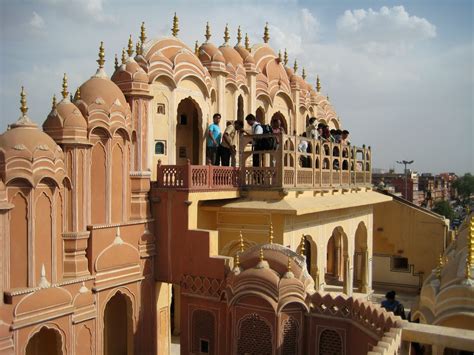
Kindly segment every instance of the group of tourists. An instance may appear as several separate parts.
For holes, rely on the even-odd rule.
[[[232,122],[228,120],[223,135],[219,124],[222,117],[218,112],[213,115],[213,122],[208,128],[206,136],[207,140],[206,150],[207,162],[213,165],[232,166],[236,166],[237,138],[240,133],[247,134],[244,130],[243,122],[238,120]],[[253,114],[248,114],[245,119],[251,130],[251,134],[255,136],[265,134],[265,137],[254,139],[252,147],[254,151],[274,150],[278,148],[279,144],[279,136],[286,133],[284,128],[280,119],[276,118],[272,120],[270,125],[260,123]],[[312,139],[316,139],[322,142],[328,142],[339,143],[343,145],[350,145],[349,136],[349,131],[337,129],[329,129],[328,125],[322,123],[318,123],[315,117],[309,119],[306,129],[302,136]],[[260,154],[254,154],[253,159],[253,166],[257,167],[260,166]],[[305,145],[305,147],[299,146],[297,150],[307,152],[308,142],[302,141],[300,145]],[[274,137],[267,137],[270,133]]]

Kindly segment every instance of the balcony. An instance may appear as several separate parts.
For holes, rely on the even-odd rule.
[[[240,135],[240,149],[238,159],[238,167],[224,167],[208,165],[164,165],[158,164],[157,180],[156,187],[192,190],[264,189],[297,189],[320,190],[359,188],[371,186],[371,149],[325,142],[298,136],[282,135]],[[270,144],[273,140],[277,144],[275,149],[258,150]]]

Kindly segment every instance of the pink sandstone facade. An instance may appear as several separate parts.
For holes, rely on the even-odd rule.
[[[205,43],[194,52],[177,38],[178,29],[176,16],[171,37],[147,41],[143,26],[135,57],[132,42],[110,80],[104,70],[104,51],[101,43],[97,72],[70,97],[65,75],[61,101],[55,102],[41,129],[28,116],[25,92],[21,94],[21,117],[0,136],[0,293],[0,354],[168,354],[170,350],[170,321],[181,335],[181,354],[392,354],[400,351],[404,322],[367,301],[371,291],[372,225],[372,206],[388,199],[371,191],[371,150],[308,140],[311,151],[297,152],[301,136],[282,135],[279,149],[262,153],[265,166],[252,169],[247,144],[241,144],[238,167],[206,167],[204,133],[213,112],[222,112],[230,119],[239,119],[252,111],[265,123],[276,117],[282,119],[287,132],[303,133],[309,115],[336,128],[341,124],[328,100],[310,85],[292,69],[268,46],[268,28],[263,43],[250,48],[248,42],[231,47],[226,29],[225,44],[218,48],[209,42],[210,34],[207,30]],[[267,223],[249,223],[259,212],[270,218],[270,235]],[[333,282],[346,295],[323,292]],[[240,219],[238,226],[228,227],[228,214]],[[355,287],[363,294],[360,298],[351,297]],[[176,291],[171,309],[171,284]],[[302,156],[311,166],[298,165]],[[245,236],[237,239],[239,228]]]

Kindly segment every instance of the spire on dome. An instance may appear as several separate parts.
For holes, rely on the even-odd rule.
[[[205,34],[206,42],[209,42],[210,37],[211,39],[211,35],[209,23],[208,21],[206,24],[206,29]]]
[[[295,58],[294,65],[294,66],[293,68],[295,75],[298,69],[298,66],[297,61]]]
[[[264,29],[264,33],[263,37],[264,43],[268,43],[270,38],[269,33],[268,23],[267,21]]]
[[[240,253],[243,253],[245,249],[243,248],[245,247],[244,242],[243,236],[241,230],[239,233],[239,247]]]
[[[303,234],[301,238],[300,247],[300,255],[303,256],[305,255],[305,235]]]
[[[269,244],[273,244],[273,238],[274,240],[273,231],[273,227],[272,223],[270,223],[269,232]]]
[[[99,69],[103,69],[105,61],[105,55],[103,41],[101,41],[98,56],[99,56],[99,60],[98,58],[97,62],[99,65]]]
[[[121,60],[122,64],[125,64],[126,62],[126,53],[125,48],[122,49],[122,53]]]
[[[20,103],[21,103],[20,110],[22,114],[16,122],[10,125],[10,128],[13,128],[21,126],[25,126],[36,127],[37,125],[33,122],[30,119],[27,115],[28,107],[27,108],[26,94],[24,90],[24,87],[22,85],[21,89],[20,98],[21,96]]]
[[[250,45],[248,34],[247,32],[245,35],[245,48],[248,52],[249,51],[251,50]]]
[[[285,66],[287,66],[288,62],[288,55],[287,50],[285,47],[283,61]]]
[[[20,101],[21,105],[20,109],[23,117],[24,117],[28,116],[26,115],[28,110],[26,98],[26,94],[24,90],[24,89],[23,85],[21,88],[21,92],[20,97],[21,97]]]
[[[195,47],[194,49],[196,57],[199,53],[199,47],[198,40],[196,40],[195,43]]]
[[[76,91],[74,96],[74,100],[77,101],[81,99],[81,95],[80,88],[79,86]]]
[[[137,56],[142,54],[141,51],[142,46],[140,41],[137,41],[136,44],[135,52]]]
[[[55,93],[54,95],[53,93],[52,104],[52,109],[51,109],[52,111],[55,110],[57,104],[56,99]]]
[[[316,88],[317,92],[320,92],[321,90],[321,85],[319,75],[317,77],[316,84]]]
[[[278,55],[278,62],[281,63],[282,61],[282,55],[281,50],[279,50]]]
[[[265,260],[264,257],[263,248],[261,248],[259,254],[259,261],[262,262]]]
[[[172,36],[176,37],[178,36],[179,28],[179,21],[175,11],[173,19],[173,25],[171,31],[172,29]]]
[[[305,79],[306,79],[306,74],[305,69],[303,66],[302,73],[302,78]]]
[[[330,100],[328,93],[326,97],[327,101],[331,101]]]
[[[147,37],[146,36],[145,22],[142,22],[141,27],[140,35],[140,39],[142,46],[145,42]]]
[[[229,24],[226,24],[224,32],[224,44],[227,45],[230,38],[229,34],[228,25]]]
[[[119,65],[117,54],[115,53],[114,67],[116,71],[118,69]]]
[[[240,46],[242,38],[241,29],[239,24],[237,32],[237,46]]]
[[[66,73],[64,73],[62,87],[63,89],[61,93],[63,97],[63,99],[67,99],[69,93],[67,89],[68,89],[68,84],[67,80],[68,80]]]
[[[131,58],[134,52],[133,47],[132,35],[130,35],[128,42],[128,46],[127,53],[130,58]]]

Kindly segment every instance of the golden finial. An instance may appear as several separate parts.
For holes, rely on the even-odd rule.
[[[274,240],[273,231],[273,227],[272,223],[270,223],[269,234],[269,243],[272,244],[273,244],[273,238]]]
[[[438,260],[438,265],[436,269],[436,276],[439,280],[441,278],[441,274],[444,263],[443,260],[443,256],[441,253]]]
[[[331,100],[330,99],[328,93],[326,97],[327,101]]]
[[[305,255],[305,235],[303,234],[301,238],[300,247],[300,255],[303,256]]]
[[[248,34],[247,32],[245,35],[245,48],[248,52],[249,51],[251,50],[250,45]]]
[[[318,74],[316,82],[316,86],[317,92],[320,92],[321,90],[321,85],[319,76]]]
[[[53,94],[52,103],[52,109],[53,111],[56,107],[57,102],[56,104],[56,98],[55,94]]]
[[[302,73],[302,77],[305,81],[306,77],[306,74],[305,69],[303,66]]]
[[[287,271],[290,272],[291,270],[291,258],[292,257],[288,256]]]
[[[23,116],[25,116],[28,110],[26,99],[26,96],[23,85],[21,88],[21,95],[20,93],[21,98],[20,101],[21,105],[20,109],[22,113]]]
[[[244,251],[244,246],[245,248],[244,242],[243,235],[242,237],[242,233],[240,230],[239,235],[239,239],[240,243],[239,244],[240,252],[243,253]]]
[[[474,265],[474,217],[471,217],[470,226],[470,231],[468,239],[468,260],[471,267]]]
[[[263,37],[264,43],[268,43],[270,38],[269,33],[268,23],[267,21],[264,29],[264,33]]]
[[[130,58],[131,58],[134,52],[133,50],[133,46],[132,35],[130,35],[128,42],[128,48],[127,53]]]
[[[240,267],[240,257],[238,252],[235,257],[235,267],[238,267],[236,268]]]
[[[136,55],[140,55],[141,53],[141,43],[142,42],[138,41],[136,43],[135,49]]]
[[[140,38],[140,42],[141,40],[142,46],[145,42],[147,37],[146,36],[145,22],[142,22],[141,27]]]
[[[240,46],[242,38],[242,36],[240,26],[238,26],[237,35],[237,46]]]
[[[199,45],[197,39],[195,42],[195,49],[194,47],[195,55],[198,56],[199,54]]]
[[[81,99],[81,95],[80,88],[79,86],[76,91],[74,96],[74,100],[76,101]]]
[[[229,24],[226,24],[224,33],[224,37],[223,37],[225,42],[223,43],[226,44],[227,44],[230,38],[229,34],[228,25]]]
[[[298,69],[298,66],[297,61],[295,58],[294,65],[294,66],[293,68],[295,75]]]
[[[99,63],[99,67],[101,70],[104,66],[105,60],[104,61],[105,55],[103,43],[103,41],[101,41],[99,51],[99,55],[98,53],[99,59],[97,61],[98,65]]]
[[[124,47],[122,50],[122,55],[121,59],[123,65],[124,64],[126,63],[126,52]]]
[[[115,70],[117,70],[119,66],[119,64],[117,54],[115,54],[114,66]]]
[[[72,103],[73,100],[73,96],[74,95],[70,94],[69,98]]]
[[[173,19],[172,34],[175,38],[176,37],[178,36],[179,28],[179,23],[178,18],[175,11]]]
[[[288,62],[288,55],[287,50],[285,47],[283,61],[285,66],[287,66]]]
[[[206,24],[206,29],[205,34],[206,42],[208,42],[211,37],[211,35],[209,23],[208,21]]]
[[[65,99],[67,98],[69,93],[67,89],[68,88],[68,84],[67,80],[68,80],[66,73],[64,73],[62,87],[63,89],[61,93],[62,93],[63,99]]]
[[[278,62],[281,63],[282,61],[282,55],[281,50],[279,50],[278,55]]]
[[[264,261],[265,260],[264,257],[263,248],[261,248],[259,254],[259,258],[260,262]]]

